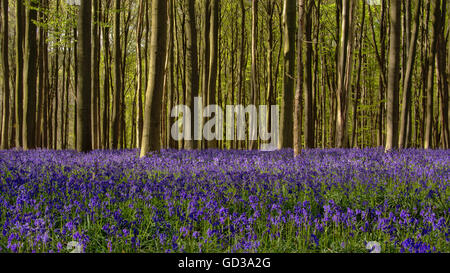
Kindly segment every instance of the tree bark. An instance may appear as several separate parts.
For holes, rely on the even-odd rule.
[[[311,2],[306,6],[305,21],[305,26],[306,52],[306,57],[304,66],[306,70],[304,82],[305,114],[305,143],[307,148],[314,148],[314,144],[315,140],[314,136],[315,134],[315,129],[313,97],[313,84],[312,57],[313,53],[312,36],[312,14],[313,2]]]
[[[25,25],[24,6],[22,1],[16,1],[16,19],[16,25],[15,46],[16,54],[15,58],[16,62],[16,75],[15,98],[15,140],[15,147],[22,147],[23,143],[23,103],[24,81],[24,43]]]
[[[449,87],[448,82],[448,75],[446,71],[447,52],[446,45],[445,28],[446,0],[441,2],[440,10],[439,19],[435,26],[437,30],[437,45],[436,43],[437,51],[436,60],[437,64],[438,84],[439,95],[440,101],[439,117],[441,125],[441,133],[440,148],[444,149],[448,149],[450,142],[448,118],[448,103],[449,99],[448,90]]]
[[[119,146],[120,139],[121,107],[121,99],[122,85],[121,78],[122,80],[121,67],[121,57],[120,34],[120,18],[121,0],[115,0],[115,4],[114,8],[115,10],[114,25],[114,89],[112,117],[112,122],[111,135],[112,139],[111,148],[116,150]]]
[[[136,142],[138,148],[141,144],[142,135],[143,123],[143,113],[142,90],[142,61],[141,42],[143,34],[144,8],[145,10],[144,0],[140,0],[139,3],[138,13],[138,17],[136,35],[136,50],[137,58],[136,62],[137,68],[137,88],[136,111]]]
[[[400,121],[399,140],[399,149],[406,148],[407,138],[407,133],[408,115],[411,116],[411,107],[412,79],[414,68],[414,63],[416,58],[416,54],[418,31],[420,20],[420,9],[422,0],[419,0],[417,5],[414,24],[409,42],[408,57],[407,61],[405,74],[403,82],[403,93],[401,115]]]
[[[79,33],[78,36],[78,48],[77,52],[78,56],[78,76],[77,105],[77,151],[82,152],[87,152],[92,149],[91,126],[91,93],[92,89],[91,62],[91,31],[92,9],[92,0],[85,0],[81,2],[78,26]]]
[[[294,157],[301,155],[301,123],[302,119],[301,102],[303,91],[303,43],[304,21],[304,11],[307,0],[299,0],[298,15],[298,20],[297,43],[297,81],[295,94],[294,111],[294,129],[293,127],[294,135],[293,139],[294,151]]]
[[[198,72],[198,67],[197,36],[195,14],[195,0],[185,0],[185,4],[187,9],[186,24],[186,94],[185,101],[187,106],[193,111],[194,107],[194,98],[198,96],[199,79]],[[191,140],[185,140],[185,149],[189,150],[197,148],[197,141],[194,140],[194,119],[192,114],[191,121],[190,131],[191,135]],[[207,85],[209,86],[211,82],[211,75]],[[183,130],[187,130],[184,127]],[[208,87],[209,91],[211,89]]]
[[[284,58],[284,62],[283,91],[281,106],[280,134],[279,139],[279,147],[280,149],[293,147],[293,105],[295,89],[294,83],[295,61],[295,41],[296,19],[296,0],[284,0],[283,17],[283,36]]]
[[[10,100],[9,71],[8,52],[8,36],[9,32],[8,15],[8,0],[2,0],[2,6],[3,4],[2,13],[3,21],[2,28],[2,57],[3,79],[3,86],[4,90],[3,97],[3,114],[1,136],[1,149],[9,149],[9,128],[10,106],[9,104]]]
[[[339,51],[338,74],[337,101],[336,134],[336,146],[339,148],[348,148],[348,136],[347,127],[348,111],[349,93],[351,92],[350,88],[352,76],[352,68],[353,34],[352,36],[353,28],[353,15],[355,0],[343,1],[340,42]]]
[[[435,67],[436,61],[435,61],[437,45],[438,33],[438,29],[436,26],[438,23],[440,11],[440,0],[431,0],[430,2],[434,8],[434,10],[432,13],[432,21],[434,26],[433,31],[433,37],[431,42],[431,46],[428,57],[428,68],[426,92],[425,118],[425,122],[424,129],[425,127],[424,136],[424,149],[430,149],[433,145],[432,140],[433,118],[433,102],[435,74]]]
[[[209,54],[210,52],[209,61],[209,68],[210,70],[208,74],[208,104],[212,105],[216,104],[216,96],[217,90],[216,86],[218,70],[218,41],[219,19],[219,1],[210,1],[210,20],[209,47],[210,45]],[[207,142],[207,147],[210,149],[214,149],[218,147],[218,143],[215,139]],[[217,128],[214,129],[217,130]]]
[[[37,69],[37,45],[36,26],[34,22],[37,18],[37,13],[36,9],[39,5],[41,1],[30,3],[30,7],[26,8],[25,50],[24,55],[24,94],[23,103],[24,115],[23,132],[23,148],[26,150],[36,148],[36,101]]]
[[[398,137],[399,93],[400,58],[401,44],[401,0],[391,0],[389,11],[390,17],[390,36],[389,55],[388,74],[387,97],[386,143],[385,151],[389,151],[398,147]]]
[[[91,111],[92,119],[92,143],[93,149],[100,149],[100,136],[99,115],[100,85],[100,37],[99,33],[100,19],[100,8],[99,4],[101,0],[92,0],[93,10],[92,39],[92,89],[91,106],[92,112]]]
[[[163,90],[164,68],[166,56],[166,42],[167,8],[167,4],[166,0],[152,0],[152,20],[151,35],[150,58],[150,67],[148,81],[149,79],[148,86],[146,93],[144,121],[142,144],[141,152],[140,156],[143,157],[150,151],[156,151],[160,150],[160,127],[161,107]]]

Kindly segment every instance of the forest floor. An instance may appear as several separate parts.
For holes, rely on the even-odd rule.
[[[0,151],[0,252],[69,252],[79,246],[81,252],[245,252],[369,252],[374,245],[382,252],[450,252],[450,150],[408,150],[386,153],[382,149],[320,150],[304,150],[301,156],[294,158],[291,150],[270,152],[250,151],[182,151],[168,150],[140,159],[138,150],[99,151],[83,154],[72,151]]]

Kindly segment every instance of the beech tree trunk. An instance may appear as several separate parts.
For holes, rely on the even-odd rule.
[[[2,26],[3,27],[2,32],[2,59],[3,81],[3,86],[4,90],[3,97],[3,114],[1,136],[1,149],[9,149],[9,128],[10,106],[9,104],[10,100],[9,73],[8,50],[8,26],[9,28],[8,21],[8,0],[2,0],[2,15],[3,19]]]
[[[418,4],[416,9],[414,25],[412,30],[411,37],[409,44],[408,55],[405,74],[403,82],[403,93],[401,114],[399,136],[399,149],[406,148],[407,138],[407,133],[408,115],[411,116],[411,104],[412,82],[413,73],[414,69],[414,65],[416,57],[416,53],[418,32],[420,20],[420,16],[421,4],[422,0],[419,0]]]
[[[37,70],[37,50],[38,46],[37,43],[36,26],[34,22],[37,20],[37,13],[36,9],[39,5],[40,1],[37,2],[30,2],[30,7],[26,8],[25,50],[24,55],[24,90],[23,107],[24,111],[23,115],[24,119],[22,137],[23,135],[23,148],[26,150],[36,148],[36,114]]]
[[[140,156],[143,157],[150,151],[159,151],[161,146],[160,131],[161,113],[163,88],[164,70],[166,55],[166,43],[167,7],[167,0],[152,0],[152,24],[151,28],[150,65],[148,80],[148,87],[146,93],[143,134],[142,141],[142,146]]]
[[[303,57],[302,53],[303,49],[303,43],[304,21],[304,11],[307,0],[299,0],[298,15],[298,20],[297,43],[297,81],[295,94],[294,111],[294,129],[293,127],[294,135],[293,139],[294,151],[294,156],[299,156],[301,153],[301,125],[302,117],[301,104],[301,100],[303,92]]]
[[[295,84],[294,71],[295,73],[295,41],[296,19],[296,0],[284,0],[283,15],[283,38],[284,58],[284,62],[283,91],[281,106],[280,134],[279,139],[279,148],[293,148],[293,119]]]
[[[92,89],[91,62],[91,31],[92,9],[91,0],[85,0],[81,2],[78,26],[79,33],[78,34],[78,48],[77,52],[78,56],[77,60],[78,62],[78,79],[77,102],[77,143],[76,147],[79,152],[87,152],[92,149],[91,126],[91,93]]]
[[[401,49],[401,0],[391,0],[389,9],[390,19],[390,36],[389,55],[388,74],[387,97],[386,143],[385,151],[389,151],[398,147],[399,98],[400,53]]]

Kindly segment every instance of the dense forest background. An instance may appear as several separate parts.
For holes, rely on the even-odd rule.
[[[204,104],[235,105],[281,105],[279,148],[294,148],[297,155],[302,148],[356,147],[417,148],[450,148],[449,119],[448,74],[450,70],[449,11],[446,0],[283,0],[96,0],[68,1],[58,0],[1,0],[1,94],[1,148],[34,148],[91,150],[104,149],[141,148],[143,152],[165,148],[193,149],[200,148],[257,149],[262,141],[174,141],[170,136],[170,128],[176,118],[170,117],[170,109],[177,104],[192,106],[194,97],[201,96]]]

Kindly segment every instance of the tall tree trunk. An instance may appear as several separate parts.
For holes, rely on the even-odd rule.
[[[93,12],[92,19],[93,17],[92,32],[92,89],[91,104],[92,136],[92,148],[96,149],[100,148],[100,140],[99,111],[100,85],[100,40],[99,31],[100,9],[99,2],[102,0],[92,0],[93,8]]]
[[[273,105],[274,97],[274,91],[273,62],[274,38],[273,31],[274,17],[275,5],[275,1],[271,0],[268,0],[267,4],[268,24],[268,35],[267,42],[268,46],[267,53],[267,82],[266,97],[267,105]],[[269,131],[271,130],[271,111],[268,111],[267,123],[266,125]],[[294,126],[295,128],[295,123]]]
[[[305,143],[307,148],[314,148],[314,144],[315,140],[314,137],[315,133],[314,131],[315,129],[313,97],[313,87],[312,56],[313,52],[312,37],[312,15],[313,2],[311,2],[306,6],[305,21],[305,40],[307,41],[306,46],[306,57],[304,65],[306,69],[304,85],[305,111]]]
[[[139,3],[138,15],[136,39],[136,46],[137,58],[136,62],[137,68],[137,88],[136,111],[136,139],[137,147],[140,147],[141,143],[142,132],[143,124],[143,113],[142,90],[142,57],[141,42],[143,34],[143,26],[145,5],[144,4],[144,0],[140,0]]]
[[[123,47],[122,45],[123,55],[120,57],[122,58],[121,69],[120,71],[122,79],[121,80],[120,103],[120,121],[119,130],[120,134],[119,141],[119,148],[123,149],[127,148],[126,119],[125,120],[126,110],[125,94],[126,74],[126,64],[128,41],[130,27],[131,13],[131,9],[128,9],[128,12],[126,16],[124,16],[123,27]]]
[[[160,150],[160,128],[162,95],[163,93],[164,66],[166,57],[166,42],[167,8],[167,4],[166,0],[152,0],[152,20],[151,35],[150,58],[150,67],[148,81],[149,79],[148,86],[146,93],[144,121],[143,136],[142,140],[141,157],[143,157],[150,151],[156,151]]]
[[[24,112],[23,105],[24,79],[24,46],[25,24],[25,20],[21,19],[16,19],[16,25],[15,48],[16,52],[15,56],[16,64],[16,75],[15,98],[15,115],[16,121],[15,126],[15,147],[22,147],[23,143],[23,110]],[[25,12],[24,6],[22,1],[16,1],[16,18],[25,18]]]
[[[293,128],[294,134],[293,140],[294,150],[294,156],[297,156],[301,154],[301,120],[302,122],[301,100],[303,92],[302,87],[303,89],[303,43],[304,21],[304,13],[305,7],[307,0],[299,0],[298,24],[297,39],[297,79],[295,96],[294,109],[294,124]]]
[[[426,94],[425,117],[425,121],[424,144],[424,148],[427,149],[432,148],[433,143],[432,142],[433,115],[433,102],[435,74],[435,60],[437,45],[438,34],[438,30],[437,26],[439,18],[440,12],[440,0],[430,0],[430,2],[434,8],[434,10],[432,13],[432,21],[434,26],[432,39],[428,59],[428,68],[427,81]]]
[[[336,131],[336,146],[339,148],[344,148],[348,147],[348,136],[347,127],[348,111],[349,93],[351,92],[350,88],[352,76],[352,69],[353,31],[353,16],[355,0],[343,1],[342,14],[340,41],[339,52],[338,75],[337,104]]]
[[[356,138],[357,124],[357,120],[358,104],[361,91],[361,72],[362,68],[363,50],[363,43],[365,22],[366,8],[366,3],[367,2],[363,1],[362,18],[360,30],[359,43],[359,58],[358,71],[356,85],[356,91],[355,98],[353,104],[353,116],[352,137],[350,147],[355,147],[357,144]]]
[[[1,149],[9,149],[9,130],[10,104],[9,106],[10,98],[9,73],[8,50],[8,37],[9,31],[8,18],[8,0],[2,0],[2,6],[3,4],[2,13],[3,21],[2,28],[2,57],[3,79],[3,86],[4,90],[3,97],[3,111],[1,143]]]
[[[23,136],[23,148],[26,150],[36,148],[36,95],[37,73],[37,45],[36,26],[34,22],[37,20],[37,12],[36,10],[40,3],[40,1],[37,2],[31,2],[29,7],[26,8],[25,50],[24,55],[24,90],[23,107],[24,111]]]
[[[414,24],[409,42],[408,57],[407,61],[405,74],[403,82],[403,93],[401,115],[400,121],[399,140],[399,149],[406,148],[407,138],[407,133],[408,115],[411,116],[411,98],[412,80],[414,68],[414,64],[416,59],[416,53],[418,32],[420,20],[420,16],[421,4],[422,0],[419,0],[416,10]]]
[[[449,99],[448,90],[449,86],[448,81],[448,75],[446,71],[447,51],[446,46],[445,27],[446,19],[445,21],[446,8],[447,2],[442,0],[440,10],[439,19],[435,26],[437,29],[438,34],[436,48],[437,46],[437,55],[436,55],[439,92],[438,92],[440,100],[440,106],[439,117],[441,125],[441,142],[440,148],[444,149],[448,149],[450,142],[448,118],[448,103]]]
[[[240,0],[241,22],[240,20],[241,25],[240,49],[239,70],[238,89],[238,104],[240,105],[244,104],[245,99],[244,95],[245,89],[245,85],[246,63],[246,49],[245,51],[246,45],[245,33],[246,29],[245,27],[246,15],[246,11],[245,7],[244,0]],[[237,143],[237,149],[243,149],[244,141],[238,138]]]
[[[102,36],[104,51],[104,69],[103,92],[103,112],[102,117],[103,139],[102,148],[106,149],[110,148],[110,84],[111,80],[110,73],[111,69],[110,62],[110,46],[109,37],[110,29],[107,25],[102,28]],[[111,0],[107,0],[105,8],[104,15],[102,19],[105,24],[108,20],[108,10],[111,4]]]
[[[43,89],[44,91],[44,74],[48,72],[44,68],[44,55],[45,39],[46,39],[45,35],[45,31],[43,28],[39,28],[38,40],[38,86],[37,91],[38,95],[37,99],[37,103],[36,132],[36,139],[37,147],[42,147],[41,138],[42,140],[41,133],[41,124],[44,99],[43,101],[44,94]],[[38,15],[38,19],[40,24],[45,24],[44,13],[40,11]],[[53,63],[53,71],[55,67]],[[54,71],[52,75],[54,77]],[[57,96],[57,93],[53,94]],[[57,103],[55,103],[56,107],[57,107]],[[39,7],[42,9],[44,7]],[[57,55],[55,53],[55,58]],[[55,112],[57,113],[57,108]],[[51,83],[54,85],[54,82]],[[57,120],[54,121],[57,122]]]
[[[212,105],[216,104],[216,95],[217,91],[216,88],[216,84],[218,71],[218,43],[219,15],[219,1],[211,1],[210,4],[210,20],[209,47],[210,45],[209,54],[210,52],[209,61],[209,66],[210,70],[208,74],[208,104]],[[213,140],[207,142],[207,146],[210,150],[218,147],[217,140],[213,139]],[[216,127],[215,130],[219,130]]]
[[[258,75],[257,66],[257,56],[258,52],[257,51],[258,29],[258,0],[252,0],[252,39],[251,44],[252,42],[251,51],[251,98],[252,104],[258,107],[257,104],[259,93]],[[255,136],[253,136],[251,130],[249,133],[249,149],[252,150],[256,148],[254,140]]]
[[[92,150],[91,125],[91,92],[92,88],[91,63],[91,34],[92,4],[91,0],[85,0],[81,2],[78,26],[79,31],[78,40],[78,75],[77,110],[77,150],[80,152],[86,152]]]
[[[391,0],[389,11],[390,17],[390,38],[389,55],[388,74],[387,97],[387,110],[386,133],[386,151],[389,151],[398,147],[398,142],[399,98],[400,53],[401,49],[401,0]]]
[[[174,0],[169,0],[167,10],[168,8],[168,53],[168,70],[166,71],[168,80],[167,84],[168,84],[168,95],[167,99],[168,103],[166,116],[167,120],[166,135],[168,148],[171,149],[176,148],[176,144],[175,140],[171,135],[171,125],[174,124],[175,119],[171,115],[171,111],[175,103],[176,94],[175,93],[175,85],[174,64],[175,63],[174,56],[174,52],[175,48],[174,43],[175,39],[174,26],[173,20],[174,12]]]
[[[112,139],[111,148],[116,150],[119,146],[120,137],[121,109],[121,99],[122,85],[121,78],[122,80],[121,67],[121,57],[120,34],[120,12],[121,6],[120,4],[121,0],[115,0],[115,4],[114,9],[115,9],[114,24],[114,92],[113,101],[112,120],[112,124],[111,135]]]
[[[295,65],[295,41],[296,19],[296,0],[284,0],[283,15],[283,36],[284,58],[284,64],[283,91],[281,107],[280,133],[279,142],[279,148],[293,148],[293,105],[295,89],[294,79]]]
[[[377,146],[383,146],[384,140],[383,126],[384,122],[385,110],[385,95],[387,82],[386,75],[386,41],[387,25],[386,12],[387,0],[381,0],[381,10],[380,35],[380,50],[378,50],[374,25],[374,21],[372,12],[371,7],[368,8],[371,21],[372,35],[373,44],[375,49],[377,61],[380,69],[379,84],[379,103],[378,111],[376,119],[377,127]]]
[[[202,70],[201,81],[202,91],[201,93],[203,102],[202,100],[203,107],[205,107],[209,104],[208,93],[208,85],[210,69],[210,42],[209,35],[210,37],[211,15],[211,9],[210,0],[203,0],[203,35],[204,35],[203,39],[204,45],[203,44],[202,61]],[[207,143],[202,140],[203,146],[207,148]],[[202,117],[202,125],[205,121]]]
[[[194,107],[194,98],[198,96],[199,79],[198,72],[198,63],[197,40],[197,36],[195,18],[195,0],[185,0],[185,7],[187,8],[186,25],[186,90],[186,94],[185,101],[187,106],[193,111]],[[185,140],[185,149],[189,150],[196,149],[197,143],[194,139],[194,117],[192,114],[191,119],[191,123],[189,131],[190,133],[190,139]],[[183,130],[187,130],[184,127]]]

